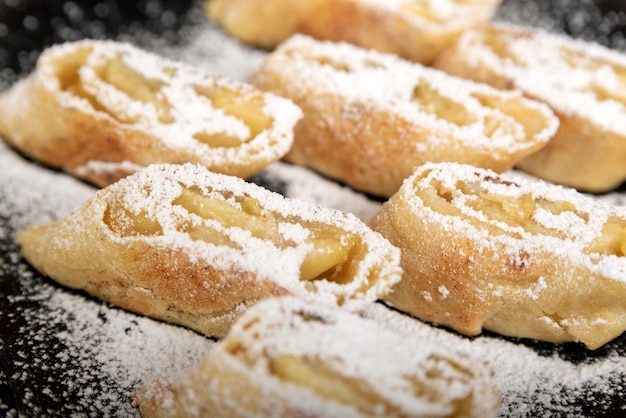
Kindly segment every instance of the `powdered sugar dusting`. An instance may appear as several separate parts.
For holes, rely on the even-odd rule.
[[[555,256],[566,258],[572,266],[583,266],[591,272],[620,281],[626,281],[626,258],[615,255],[606,255],[592,251],[593,244],[603,236],[605,226],[611,218],[626,222],[626,209],[602,203],[583,195],[572,189],[554,185],[541,181],[508,178],[505,174],[501,177],[489,170],[481,170],[471,166],[452,163],[424,164],[407,182],[412,185],[401,192],[406,193],[415,208],[425,206],[418,197],[409,195],[413,189],[431,188],[437,184],[450,193],[450,203],[459,209],[470,221],[461,220],[433,211],[432,216],[440,221],[441,225],[478,241],[482,241],[488,246],[494,243],[503,244],[505,248],[510,248],[510,254],[515,255],[520,253],[520,249],[524,248],[528,251],[545,251]],[[470,202],[482,199],[483,193],[505,198],[518,199],[522,196],[529,195],[537,202],[542,200],[558,204],[556,209],[546,208],[539,204],[533,204],[531,219],[546,230],[542,233],[532,230],[526,230],[523,225],[513,225],[497,219],[491,219],[480,210],[473,208]],[[473,227],[475,222],[492,225],[504,232],[485,240],[482,234],[486,232],[481,226]],[[467,194],[458,184],[465,184],[467,188],[475,188]]]
[[[90,160],[84,166],[80,166],[76,168],[76,173],[80,176],[84,176],[90,173],[106,173],[119,171],[134,172],[139,170],[143,167],[131,161],[126,160],[119,162],[108,162],[102,161]]]
[[[366,222],[377,213],[382,203],[369,198],[347,187],[325,178],[314,172],[282,162],[277,162],[258,173],[253,177],[253,181],[262,184],[271,189],[290,197],[307,201],[353,214],[363,221]]]
[[[17,380],[27,380],[30,374],[46,374],[57,378],[48,380],[48,385],[36,388],[39,392],[32,395],[42,400],[50,397],[51,404],[64,402],[63,397],[58,398],[59,390],[58,385],[64,388],[62,395],[75,397],[84,401],[67,409],[76,408],[76,413],[94,416],[133,416],[137,415],[130,395],[141,387],[145,380],[177,372],[180,368],[191,367],[211,348],[212,341],[184,329],[155,323],[151,320],[108,307],[92,300],[85,300],[85,296],[56,291],[48,284],[40,286],[39,290],[49,290],[49,298],[42,303],[42,309],[48,315],[41,315],[42,310],[18,309],[18,313],[28,325],[21,329],[29,333],[30,341],[24,345],[23,350],[32,350],[35,355],[52,342],[42,339],[46,333],[53,334],[56,342],[52,357],[46,350],[38,357],[27,356],[27,360],[14,365],[20,369],[21,376],[11,376]],[[31,412],[45,415],[50,411],[36,410]],[[67,368],[58,364],[73,365]],[[78,340],[82,341],[79,346],[74,343]]]
[[[403,0],[390,0],[383,2],[372,0],[361,1],[381,10],[398,13],[408,20],[415,20],[420,27],[453,27],[466,25],[466,22],[474,22],[477,15],[489,17],[498,4],[499,0],[490,0],[479,2],[462,2],[454,0],[423,0],[418,2]]]
[[[107,240],[127,245],[140,241],[154,247],[183,249],[193,259],[223,270],[254,271],[260,280],[270,280],[294,294],[335,303],[339,302],[350,309],[358,309],[366,301],[373,302],[399,279],[398,269],[399,253],[383,238],[369,229],[353,215],[301,200],[289,199],[237,178],[213,173],[200,166],[187,164],[183,166],[153,165],[102,190],[88,205],[96,219],[104,219],[106,210],[119,210],[116,206],[123,204],[125,210],[135,215],[141,214],[151,221],[156,221],[162,229],[162,234],[146,235],[119,235],[106,228],[102,228]],[[300,280],[300,267],[312,247],[306,227],[320,229],[324,234],[324,228],[334,227],[344,234],[352,234],[367,251],[357,259],[358,269],[344,282],[317,280],[305,282]],[[262,210],[278,222],[277,237],[259,237],[237,225],[223,225],[216,219],[199,216],[175,203],[183,191],[197,189],[206,198],[225,203],[241,213],[245,213],[237,199],[252,198],[259,202]],[[230,239],[237,249],[216,245],[192,238],[183,229],[188,223],[196,227],[206,226]],[[85,229],[84,222],[95,222],[91,217],[85,221],[78,214],[70,218],[67,227],[74,228],[76,237]],[[117,223],[132,222],[120,210],[115,216]],[[300,221],[304,227],[297,234],[292,224]],[[372,271],[376,271],[381,280],[371,280]]]
[[[55,403],[39,393],[34,376],[46,372],[58,377],[56,383],[47,390],[51,399],[60,397],[54,385],[73,385],[61,400],[67,408],[66,398],[72,399],[72,408],[82,414],[97,410],[136,414],[131,402],[133,392],[157,375],[166,375],[195,363],[212,342],[182,329],[132,315],[56,286],[31,272],[20,260],[16,248],[9,243],[15,231],[31,223],[62,217],[94,194],[95,190],[64,175],[56,174],[26,162],[4,145],[0,145],[0,161],[4,170],[0,185],[0,209],[4,217],[0,227],[5,257],[0,264],[3,281],[18,279],[25,292],[11,299],[12,310],[19,302],[31,307],[31,311],[12,313],[10,317],[24,316],[33,327],[25,328],[19,339],[24,345],[22,363],[26,369],[10,378],[31,393],[21,404],[35,406]],[[541,414],[547,410],[572,416],[589,416],[590,410],[577,400],[592,397],[596,411],[610,410],[615,407],[611,400],[625,396],[621,382],[625,378],[626,358],[620,341],[609,344],[592,355],[583,348],[557,345],[553,346],[486,335],[471,339],[426,324],[377,304],[368,309],[368,315],[385,325],[412,334],[434,339],[442,345],[458,348],[472,356],[487,361],[495,372],[495,383],[502,396],[503,407],[502,416],[528,416]],[[272,167],[273,180],[287,184],[296,176],[294,171],[306,171],[301,168],[280,164]],[[51,336],[62,343],[60,357],[53,360],[44,360],[49,354]],[[340,200],[340,189],[329,188],[327,196],[336,202]],[[58,335],[52,323],[70,327],[72,331],[64,331]],[[354,197],[354,192],[349,191],[344,195],[347,206]],[[120,340],[125,344],[123,352],[117,347]],[[170,336],[166,343],[160,340],[166,335]],[[441,289],[437,297],[442,297],[446,290]],[[312,183],[303,182],[305,188]]]
[[[623,75],[626,67],[626,58],[621,54],[603,47],[598,44],[576,40],[561,35],[535,29],[517,27],[501,23],[493,26],[494,34],[484,31],[467,32],[461,39],[461,50],[468,55],[469,62],[474,66],[487,66],[497,75],[511,80],[514,86],[521,89],[533,97],[543,100],[559,112],[572,116],[584,117],[607,130],[623,134],[626,130],[626,97],[621,92],[626,86]],[[498,45],[504,41],[507,45],[504,50],[493,50],[491,37],[497,38]]]
[[[137,166],[157,162],[195,161],[220,172],[251,174],[244,164],[260,168],[282,157],[288,150],[293,139],[293,128],[302,112],[288,100],[256,89],[245,83],[199,69],[137,48],[128,43],[87,40],[58,45],[47,50],[39,60],[37,76],[41,79],[46,88],[58,97],[60,106],[79,110],[134,132],[141,151],[132,155]],[[95,161],[78,168],[78,173],[87,173],[92,165],[100,172],[106,169],[120,169],[120,166]],[[248,112],[231,112],[235,103]],[[254,126],[246,118],[254,120],[264,118],[264,122]],[[155,143],[142,144],[140,140],[145,135]],[[75,72],[76,81],[68,85],[62,80],[73,77]],[[64,63],[78,61],[76,69]],[[16,134],[15,143],[20,144],[20,137]],[[123,168],[134,168],[127,163]]]
[[[553,135],[557,127],[557,121],[548,109],[542,105],[522,99],[519,93],[505,93],[480,84],[447,75],[446,73],[402,60],[395,56],[370,50],[362,50],[345,43],[320,42],[301,35],[295,35],[279,47],[264,65],[269,69],[269,73],[280,74],[285,84],[289,83],[290,97],[310,97],[314,91],[317,95],[331,94],[343,98],[348,103],[364,103],[399,115],[415,126],[428,126],[434,134],[428,140],[437,143],[450,136],[472,148],[505,149],[510,152],[535,146],[536,141],[545,142]],[[478,96],[505,98],[516,97],[546,121],[543,129],[532,134],[525,131],[525,127],[517,120],[480,103]],[[459,112],[471,115],[467,120],[457,123],[426,110],[429,104],[438,101],[436,97],[425,97],[426,105],[419,104],[419,90],[421,85],[454,104]],[[488,123],[496,121],[502,126],[488,133]],[[262,86],[264,74],[262,70],[258,80]]]
[[[267,51],[256,49],[241,43],[226,34],[220,29],[210,22],[205,22],[201,25],[190,28],[189,40],[184,48],[166,49],[167,55],[179,60],[217,74],[223,74],[235,80],[244,81],[249,79],[267,55]]]
[[[443,346],[451,346],[476,358],[488,360],[495,372],[494,379],[496,385],[501,391],[502,409],[499,415],[509,417],[524,417],[545,415],[548,410],[551,414],[572,417],[583,417],[603,415],[602,411],[610,407],[610,397],[623,398],[626,394],[624,387],[620,383],[626,376],[626,358],[619,340],[608,344],[605,349],[593,356],[567,356],[565,347],[541,348],[533,342],[513,339],[505,339],[487,334],[476,338],[461,338],[456,334],[409,318],[380,304],[375,304],[367,312],[366,316],[398,331],[434,340]],[[586,396],[596,399],[591,407],[571,401]],[[618,416],[623,409],[618,406],[614,413]]]
[[[15,152],[0,144],[0,316],[6,326],[0,339],[2,362],[0,369],[0,414],[10,417],[38,415],[55,416],[132,416],[138,414],[132,405],[131,397],[141,381],[145,383],[153,377],[192,365],[213,342],[184,330],[124,312],[57,286],[35,274],[21,261],[18,250],[12,243],[15,232],[30,224],[63,217],[95,193],[94,189],[66,176],[26,162]],[[577,345],[552,345],[488,335],[470,339],[423,323],[376,303],[366,314],[386,326],[417,336],[435,339],[441,346],[452,346],[488,362],[495,371],[495,382],[502,396],[501,416],[514,417],[547,416],[587,417],[594,416],[624,416],[626,349],[623,337],[592,353]],[[170,56],[243,81],[257,69],[267,52],[243,45],[226,36],[212,25],[204,24],[190,29],[188,42],[179,48],[164,47],[160,39],[144,35],[125,38],[137,39]],[[502,18],[554,29],[566,24],[570,30],[589,38],[601,34],[615,46],[625,47],[623,34],[615,28],[617,20],[612,23],[585,20],[587,16],[598,18],[598,10],[587,11],[583,8],[592,4],[592,0],[522,1],[504,1],[498,15]],[[362,210],[367,218],[379,202],[341,187],[325,187],[328,183],[302,168],[279,164],[268,167],[268,174],[254,179],[294,197],[301,197],[356,213]],[[626,206],[625,193],[620,190],[595,199]],[[554,15],[540,15],[547,9],[557,10]],[[60,331],[53,324],[70,327]],[[0,89],[9,84],[0,81]],[[32,53],[21,58],[32,59]]]
[[[21,261],[18,250],[12,242],[15,233],[30,224],[64,217],[95,193],[94,189],[67,176],[47,170],[25,161],[0,142],[0,164],[3,168],[0,191],[0,277],[3,294],[0,303],[6,335],[14,337],[2,340],[3,368],[0,381],[11,382],[23,399],[16,403],[21,409],[17,410],[0,402],[0,409],[8,416],[38,415],[47,417],[54,410],[90,416],[136,416],[137,412],[132,403],[132,394],[147,380],[195,364],[211,345],[211,341],[191,331],[161,323],[116,309],[77,293],[59,287],[35,274]]]
[[[250,378],[259,382],[264,380],[267,387],[273,386],[281,391],[291,404],[299,404],[302,394],[297,392],[296,386],[280,384],[272,371],[272,362],[284,356],[294,356],[349,381],[358,381],[362,389],[381,401],[377,402],[380,416],[392,411],[396,414],[421,412],[424,416],[443,416],[450,413],[456,400],[465,399],[474,416],[490,416],[497,398],[489,387],[489,369],[450,349],[442,348],[432,340],[423,339],[418,336],[408,337],[374,321],[319,306],[308,305],[299,300],[288,297],[261,303],[249,311],[233,329],[229,337],[220,346],[220,350],[235,342],[243,347],[239,352],[226,354],[245,364],[254,376]],[[415,390],[414,382],[427,385],[438,394],[435,400]],[[354,416],[343,411],[337,403],[336,416]]]

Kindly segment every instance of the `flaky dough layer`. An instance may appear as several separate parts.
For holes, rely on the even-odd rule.
[[[200,71],[194,68],[157,56],[124,43],[88,40],[54,46],[44,51],[31,75],[0,95],[0,134],[17,149],[36,160],[65,171],[100,186],[105,186],[151,163],[199,163],[214,171],[242,177],[247,177],[282,157],[288,151],[293,139],[293,128],[301,113],[297,107],[287,100],[260,91],[252,86]]]
[[[314,305],[289,297],[282,297],[262,302],[246,312],[234,326],[226,338],[212,347],[199,364],[177,376],[167,376],[150,383],[136,397],[143,417],[183,417],[202,416],[225,417],[354,417],[496,417],[500,401],[491,380],[489,369],[485,364],[420,337],[402,335],[367,319],[333,309]]]
[[[434,66],[452,74],[506,89],[513,88],[522,90],[527,96],[548,103],[560,120],[559,130],[545,148],[521,160],[517,167],[541,178],[589,192],[604,192],[615,188],[626,179],[626,78],[626,56],[596,44],[580,41],[532,28],[501,24],[495,24],[466,32],[439,56]]]
[[[419,318],[447,326],[467,335],[475,335],[486,329],[503,335],[537,339],[556,343],[577,341],[594,350],[626,331],[626,211],[568,189],[542,182],[531,182],[466,165],[442,163],[422,166],[382,208],[369,224],[402,250],[403,279],[385,300],[390,304]]]
[[[400,279],[399,251],[353,216],[304,202],[288,199],[235,177],[212,173],[199,165],[153,165],[102,190],[66,218],[52,223],[30,226],[18,235],[17,240],[27,261],[43,274],[66,286],[83,290],[110,303],[141,314],[183,325],[210,336],[223,336],[235,318],[249,306],[266,297],[289,294],[357,311],[386,294],[391,286]]]
[[[469,1],[447,0],[428,0],[424,1],[402,0],[369,1],[364,0],[208,0],[205,7],[210,18],[218,23],[231,35],[243,41],[267,48],[273,48],[296,33],[308,35],[321,40],[344,41],[366,48],[394,54],[415,62],[430,63],[443,48],[465,30],[482,24],[490,20],[500,0],[473,0]]]
[[[346,183],[356,189],[383,196],[391,196],[417,166],[429,161],[456,161],[501,171],[507,170],[519,160],[544,146],[557,129],[558,121],[546,105],[523,98],[519,92],[505,92],[459,78],[387,55],[358,48],[348,44],[316,41],[308,37],[296,35],[270,54],[252,81],[259,87],[291,99],[303,110],[304,115],[296,127],[294,144],[284,159],[293,163],[306,166]]]

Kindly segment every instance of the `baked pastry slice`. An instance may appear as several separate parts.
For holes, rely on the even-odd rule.
[[[114,305],[145,315],[186,326],[209,336],[223,336],[235,318],[249,306],[266,297],[289,294],[357,311],[386,294],[389,288],[400,279],[399,251],[354,216],[301,201],[291,200],[235,177],[213,173],[198,165],[152,165],[102,190],[66,218],[52,223],[29,226],[16,237],[24,258],[43,274],[66,286],[83,290]]]
[[[490,20],[501,0],[396,0],[392,1],[350,0],[268,0],[260,2],[253,0],[207,0],[206,7],[208,16],[223,27],[230,34],[243,41],[267,48],[273,48],[294,34],[301,33],[323,40],[344,41],[366,48],[399,55],[409,60],[429,64],[443,48],[465,30],[481,25]]]
[[[509,336],[537,339],[555,343],[575,341],[584,343],[589,349],[596,349],[626,331],[626,211],[621,207],[612,206],[569,189],[539,181],[532,182],[461,164],[441,163],[425,165],[417,170],[371,220],[370,226],[381,233],[402,250],[403,279],[385,300],[395,307],[419,318],[447,326],[467,335],[475,335],[485,329]]]
[[[234,326],[227,337],[212,347],[198,365],[178,375],[163,377],[150,383],[135,397],[143,417],[184,417],[188,416],[243,417],[481,417],[498,416],[499,397],[491,382],[490,370],[485,364],[423,338],[403,335],[368,319],[338,310],[307,303],[288,296],[264,301],[247,311]]]
[[[316,41],[302,35],[296,35],[270,54],[252,81],[260,88],[290,98],[303,110],[304,116],[296,126],[294,144],[285,157],[287,161],[312,168],[328,176],[342,181],[356,189],[383,196],[392,195],[416,167],[428,161],[456,161],[501,171],[507,170],[519,160],[544,146],[557,128],[558,121],[546,105],[526,99],[518,92],[504,92],[484,85],[471,82],[388,55],[362,49],[347,44]]]
[[[151,163],[199,163],[217,172],[246,177],[279,159],[288,151],[293,139],[293,128],[301,113],[297,107],[287,100],[260,91],[252,86],[200,71],[192,67],[160,57],[124,43],[88,40],[54,46],[44,51],[31,75],[0,95],[0,132],[8,142],[28,156],[100,186],[105,186]]]
[[[546,147],[519,162],[518,167],[543,179],[591,192],[603,192],[613,189],[626,179],[626,71],[626,55],[598,45],[531,28],[501,24],[495,24],[466,32],[443,52],[436,62],[437,67],[452,74],[503,88],[521,89],[527,96],[548,103],[560,120],[560,128]]]

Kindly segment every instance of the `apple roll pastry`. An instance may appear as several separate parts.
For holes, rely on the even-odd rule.
[[[541,181],[528,181],[512,175],[500,175],[492,171],[455,163],[425,164],[417,170],[371,221],[370,226],[381,233],[402,250],[403,279],[385,300],[394,307],[424,320],[447,326],[463,334],[474,335],[485,329],[508,336],[528,338],[552,342],[582,342],[590,349],[596,349],[623,333],[626,329],[626,210],[591,198],[573,190]]]
[[[273,48],[296,33],[308,35],[321,40],[344,41],[366,48],[396,54],[406,59],[426,64],[430,63],[445,46],[467,29],[484,24],[490,20],[500,0],[290,0],[207,0],[206,9],[209,18],[222,26],[226,32],[242,41],[266,48]]]
[[[363,317],[328,307],[312,304],[290,297],[281,297],[261,302],[242,315],[227,337],[212,347],[197,366],[176,375],[165,376],[148,383],[135,397],[144,418],[202,416],[237,418],[260,417],[331,417],[354,418],[377,417],[391,418],[428,417],[496,417],[499,409],[499,396],[492,383],[491,370],[486,364],[424,338],[404,335]]]
[[[17,149],[34,159],[53,167],[59,168],[99,186],[105,186],[147,165],[154,163],[199,163],[216,172],[243,177],[247,177],[282,157],[290,147],[293,139],[293,127],[301,115],[300,110],[290,101],[260,91],[250,85],[201,71],[193,67],[175,62],[124,43],[87,40],[50,47],[42,54],[33,73],[0,95],[0,134]]]
[[[320,207],[304,201],[291,200],[236,177],[214,173],[199,165],[162,165],[154,164],[103,189],[67,217],[58,221],[27,227],[16,238],[25,259],[41,273],[66,286],[83,290],[114,305],[151,317],[183,325],[209,336],[223,337],[235,318],[249,306],[264,298],[288,294],[357,311],[385,295],[400,278],[399,250],[355,217],[336,210]]]
[[[526,96],[548,103],[560,120],[559,130],[545,147],[520,161],[518,167],[538,177],[589,192],[605,192],[615,188],[626,179],[626,78],[626,55],[596,44],[582,41],[536,29],[505,24],[494,24],[465,33],[441,54],[436,63],[437,67],[452,74],[506,89],[513,88],[522,90]]]
[[[519,160],[544,146],[557,128],[558,120],[546,105],[525,98],[518,92],[505,92],[399,59],[394,56],[358,48],[348,44],[317,41],[302,35],[296,35],[270,54],[252,81],[260,88],[290,98],[303,110],[304,116],[296,125],[294,143],[285,158],[289,162],[310,167],[323,174],[339,180],[356,189],[380,196],[391,196],[416,167],[426,162],[456,161],[501,171],[509,169]]]

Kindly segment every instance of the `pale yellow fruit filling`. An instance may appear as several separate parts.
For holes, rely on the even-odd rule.
[[[376,411],[376,407],[380,407],[383,401],[377,397],[375,393],[362,385],[356,379],[352,379],[333,373],[322,364],[318,364],[292,355],[284,355],[271,360],[271,369],[273,373],[282,379],[308,388],[320,396],[346,404],[353,405],[361,410],[372,412]]]
[[[211,86],[199,85],[192,86],[194,94],[198,96],[194,100],[208,99],[214,111],[221,111],[226,116],[232,117],[242,122],[248,129],[248,134],[244,136],[228,134],[227,132],[207,133],[201,130],[193,135],[195,139],[212,147],[235,147],[247,142],[272,126],[274,120],[264,112],[265,102],[263,93],[250,91],[245,93],[213,84]],[[126,96],[130,102],[135,101],[152,107],[155,111],[158,122],[162,124],[171,124],[176,121],[174,107],[162,89],[169,84],[167,80],[176,77],[178,69],[166,66],[161,70],[165,80],[150,79],[137,72],[125,62],[122,54],[117,55],[98,64],[97,68],[92,68],[99,79],[98,82],[111,86]],[[144,116],[137,113],[128,113],[129,108],[96,93],[100,87],[84,80],[80,75],[80,68],[88,65],[88,57],[92,52],[92,48],[82,48],[59,64],[58,75],[61,89],[88,100],[94,109],[108,114],[120,122],[130,124],[136,123]]]
[[[194,138],[213,147],[234,147],[246,142],[255,137],[261,132],[270,128],[274,120],[262,111],[265,104],[263,96],[260,92],[256,94],[249,92],[243,95],[231,90],[214,86],[210,88],[202,86],[195,86],[196,94],[207,97],[211,101],[213,108],[220,109],[227,115],[232,116],[244,122],[249,130],[249,135],[244,138],[237,137],[223,133],[215,133],[209,134],[200,132],[195,134]]]
[[[414,15],[422,18],[428,20],[435,22],[441,22],[443,21],[442,17],[438,14],[434,12],[430,6],[429,2],[421,0],[422,1],[415,0],[402,3],[402,9]]]
[[[395,418],[415,416],[415,412],[401,409],[400,405],[388,396],[388,390],[378,390],[382,386],[391,382],[396,387],[394,396],[419,399],[424,406],[428,403],[435,405],[447,404],[449,408],[449,416],[466,416],[468,411],[473,410],[476,400],[472,387],[475,376],[473,372],[454,358],[433,354],[394,376],[389,372],[386,377],[391,381],[376,381],[360,376],[353,367],[349,373],[345,372],[344,359],[340,356],[324,355],[322,350],[320,355],[310,354],[275,353],[271,350],[249,350],[250,340],[242,341],[234,337],[224,341],[224,350],[249,367],[256,369],[262,359],[267,368],[267,372],[282,382],[304,388],[325,399],[351,406],[359,411],[365,416],[381,416]],[[258,319],[240,323],[242,328],[249,335],[258,335]],[[327,320],[323,317],[304,311],[298,313],[304,322],[317,321],[325,324]],[[454,386],[467,388],[451,396],[447,389]],[[298,331],[294,329],[289,338],[299,339]],[[381,367],[375,361],[367,367]],[[271,329],[266,338],[272,338]]]
[[[425,112],[430,113],[453,124],[461,126],[468,125],[476,122],[477,117],[462,104],[440,94],[435,87],[431,86],[426,80],[422,79],[417,84],[414,89],[412,97],[412,101],[419,105],[420,109]]]
[[[626,106],[626,95],[624,91],[626,86],[626,67],[592,56],[581,50],[571,48],[567,45],[561,45],[554,54],[555,64],[558,61],[568,67],[570,71],[564,70],[559,72],[559,74],[567,72],[576,73],[582,71],[592,74],[597,74],[604,70],[605,77],[590,77],[590,81],[587,85],[582,84],[571,89],[592,94],[600,101],[612,100]],[[517,66],[524,67],[528,64],[520,60],[515,53],[510,52],[511,44],[517,40],[531,37],[531,34],[518,34],[514,40],[509,36],[490,35],[486,34],[482,40],[487,47],[502,60],[512,62]],[[612,80],[608,84],[607,74]]]
[[[498,95],[491,95],[484,93],[470,93],[472,99],[475,99],[476,111],[471,110],[468,105],[441,94],[434,86],[423,79],[418,82],[413,91],[412,101],[419,106],[420,110],[433,115],[440,119],[461,127],[476,124],[481,124],[483,134],[489,138],[509,136],[517,140],[522,140],[533,137],[545,128],[546,118],[539,109],[529,107],[521,100],[515,97],[511,98]]]
[[[279,248],[302,245],[309,249],[300,267],[300,279],[304,281],[325,279],[330,281],[339,282],[346,280],[344,269],[348,271],[349,260],[357,242],[357,237],[332,226],[301,223],[302,227],[308,230],[309,234],[304,243],[295,243],[283,238],[279,232],[280,222],[296,223],[296,219],[286,219],[263,209],[259,201],[251,196],[232,197],[228,200],[214,196],[206,196],[197,190],[183,189],[179,197],[174,200],[173,204],[202,219],[218,221],[222,228],[211,227],[210,223],[194,221],[189,217],[178,220],[180,229],[185,232],[194,240],[200,240],[217,245],[237,247],[228,234],[230,228],[239,228],[250,233],[253,237],[270,241]],[[145,212],[134,214],[125,209],[110,207],[106,213],[104,221],[116,234],[123,236],[146,236],[163,234],[163,227],[156,221],[146,216]]]
[[[454,199],[462,199],[462,204],[484,215],[489,222],[482,221],[476,218],[472,218],[472,223],[488,229],[494,234],[503,234],[502,228],[494,223],[495,221],[514,227],[520,227],[529,233],[556,237],[562,239],[570,238],[569,231],[556,228],[549,228],[536,221],[534,215],[537,210],[549,211],[554,215],[558,215],[564,212],[569,212],[581,218],[584,223],[588,221],[587,215],[577,212],[575,204],[562,200],[551,201],[543,198],[534,197],[531,192],[519,196],[501,195],[484,192],[478,183],[466,183],[458,182],[456,191],[451,191],[436,182],[432,182],[433,188],[424,188],[416,187],[416,194],[428,207],[437,212],[450,216],[455,216],[469,219],[468,215],[462,212],[455,204]],[[604,225],[600,236],[583,250],[587,253],[596,253],[621,256],[626,255],[626,220],[611,215]]]
[[[402,9],[418,17],[437,23],[446,23],[450,21],[452,17],[447,13],[442,13],[435,8],[433,9],[431,1],[421,0],[408,0],[401,3]],[[450,3],[454,3],[458,6],[451,6],[454,10],[460,6],[483,6],[480,1],[472,0],[455,0]],[[471,13],[468,10],[467,13]]]
[[[371,382],[344,375],[340,371],[334,370],[322,361],[305,357],[299,357],[292,355],[282,355],[270,360],[270,366],[271,372],[282,380],[307,388],[321,397],[352,406],[367,416],[407,417],[413,415],[402,410],[383,394],[371,386]],[[423,363],[424,373],[419,374],[409,371],[404,375],[397,377],[406,381],[404,396],[412,396],[433,404],[440,404],[445,402],[449,399],[448,394],[441,389],[462,382],[469,386],[473,377],[471,372],[456,362],[440,356],[432,356]],[[452,400],[450,407],[451,416],[461,416],[464,412],[472,409],[471,405],[474,401],[469,389],[466,395]]]
[[[131,99],[147,104],[152,105],[156,111],[159,122],[165,124],[169,124],[174,122],[174,118],[171,113],[171,106],[164,96],[161,90],[164,84],[160,81],[147,79],[129,67],[119,58],[109,60],[101,71],[100,75],[103,81],[113,86],[118,90],[124,93]],[[119,118],[123,118],[124,113],[116,112]],[[125,122],[132,123],[137,121],[132,119]],[[110,109],[115,111],[115,108]]]

